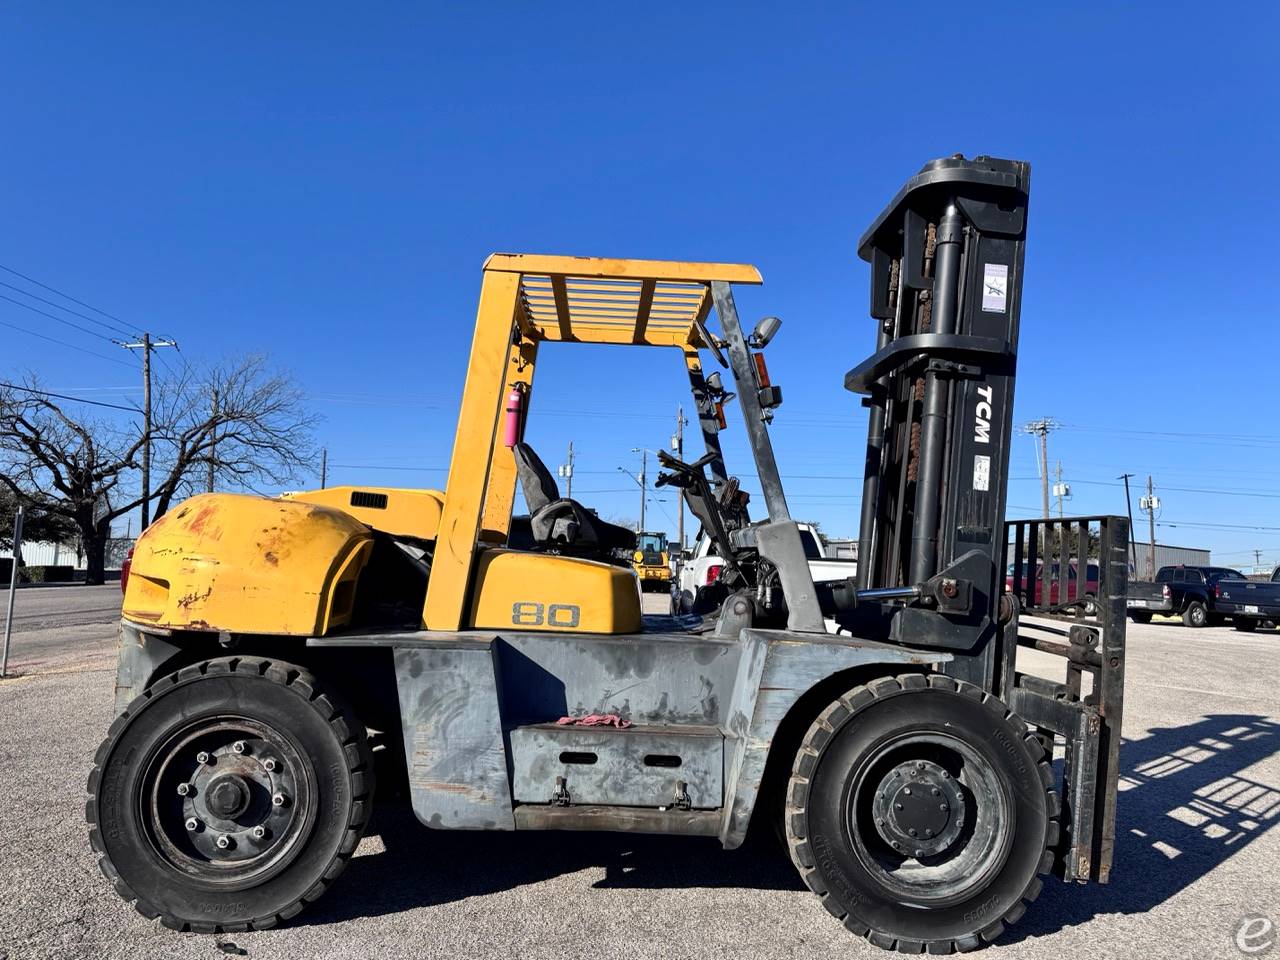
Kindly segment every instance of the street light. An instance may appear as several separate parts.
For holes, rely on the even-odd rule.
[[[645,531],[645,505],[647,497],[647,455],[652,452],[647,448],[637,447],[631,449],[631,453],[641,453],[642,458],[640,475],[637,477],[625,468],[619,466],[617,469],[630,477],[639,485],[641,493],[640,498],[640,513],[637,534]]]

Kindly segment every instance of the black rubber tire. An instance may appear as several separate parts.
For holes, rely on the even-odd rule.
[[[1133,622],[1141,624],[1147,624],[1151,623],[1153,615],[1148,612],[1144,612],[1134,613],[1132,612],[1128,615]]]
[[[1232,619],[1234,629],[1243,632],[1252,632],[1256,631],[1259,622],[1253,618],[1237,617]]]
[[[1209,615],[1207,609],[1201,601],[1191,601],[1181,615],[1183,624],[1188,627],[1199,628],[1206,626],[1209,620]]]
[[[228,657],[201,662],[164,677],[131,703],[112,724],[96,755],[88,778],[86,812],[90,842],[102,871],[120,895],[143,915],[175,930],[216,933],[270,928],[293,916],[320,897],[340,874],[359,843],[371,811],[374,782],[372,757],[364,729],[331,695],[321,692],[312,674],[293,665],[257,658]],[[255,886],[230,891],[199,886],[154,852],[139,809],[146,762],[172,732],[201,718],[224,716],[231,712],[286,731],[314,772],[315,816],[298,842],[299,850],[284,867]]]
[[[791,857],[806,884],[820,897],[824,906],[852,932],[880,947],[907,953],[946,953],[975,949],[999,937],[1007,925],[1018,920],[1042,889],[1041,877],[1049,873],[1059,832],[1059,801],[1053,785],[1050,761],[1034,734],[998,699],[975,686],[938,674],[882,678],[848,693],[825,709],[811,726],[796,757],[786,798],[786,826]],[[853,771],[891,737],[912,731],[942,730],[974,751],[999,777],[1015,823],[1001,859],[993,862],[988,878],[961,891],[946,905],[917,901],[882,884],[854,853],[845,793],[853,788]]]

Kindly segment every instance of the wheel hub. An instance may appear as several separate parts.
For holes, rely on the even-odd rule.
[[[250,795],[248,786],[240,776],[228,775],[215,778],[208,787],[207,805],[211,813],[222,819],[232,819],[243,813],[249,803]]]
[[[296,772],[299,762],[295,752],[272,732],[247,722],[240,724],[213,724],[176,746],[164,762],[171,774],[161,774],[156,784],[157,824],[170,824],[168,850],[177,858],[190,857],[226,868],[247,868],[274,858],[308,813],[299,791],[305,789]],[[165,806],[174,812],[167,815],[160,812]]]
[[[918,859],[942,854],[959,838],[965,822],[965,799],[960,784],[941,766],[926,759],[900,763],[889,770],[877,787],[872,807],[876,828],[881,838],[896,851]]]

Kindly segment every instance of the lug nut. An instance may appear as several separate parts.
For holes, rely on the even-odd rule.
[[[272,797],[272,804],[276,807],[283,807],[287,802],[287,797],[282,793],[275,793]]]
[[[931,790],[932,795],[936,797],[941,795],[941,791],[936,787]]]
[[[910,836],[915,837],[917,836],[917,832],[915,828],[910,828],[908,832]]]
[[[922,761],[917,761],[916,765],[917,769],[922,770],[925,768],[925,763]]]
[[[925,856],[925,851],[921,849],[915,850],[915,855],[917,858],[921,858]]]
[[[934,831],[931,829],[926,829],[926,838],[930,838],[934,836]]]
[[[244,754],[246,751],[246,743],[242,740],[236,740],[232,746],[232,751],[237,754]]]
[[[196,758],[197,762],[202,765],[210,763],[211,758],[209,753],[205,751],[201,751],[197,753]]]
[[[254,839],[260,840],[264,838],[266,834],[266,830],[261,824],[253,828],[251,832]]]
[[[944,812],[949,810],[948,804],[944,802],[944,803],[939,804],[939,809]]]
[[[908,796],[912,795],[912,791],[910,787],[908,787],[904,789],[904,794]]]
[[[222,834],[217,837],[215,842],[218,849],[224,850],[229,848],[231,845],[231,840],[229,836]]]
[[[904,805],[901,803],[896,803],[895,805],[895,809],[900,811],[904,810]]]
[[[267,758],[262,761],[263,768],[268,772],[274,772],[277,767],[277,762],[272,758]]]
[[[902,850],[902,844],[898,841],[893,841],[892,845],[894,849]]]
[[[198,819],[192,817],[185,820],[185,827],[189,832],[193,832],[199,829],[200,823]]]
[[[184,782],[177,785],[177,793],[181,796],[186,796],[192,791],[189,783]]]

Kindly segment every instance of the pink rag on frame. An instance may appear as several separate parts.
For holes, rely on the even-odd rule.
[[[621,718],[618,714],[591,714],[586,716],[578,717],[565,716],[556,721],[557,725],[606,726],[613,726],[623,730],[632,726],[632,721]]]

